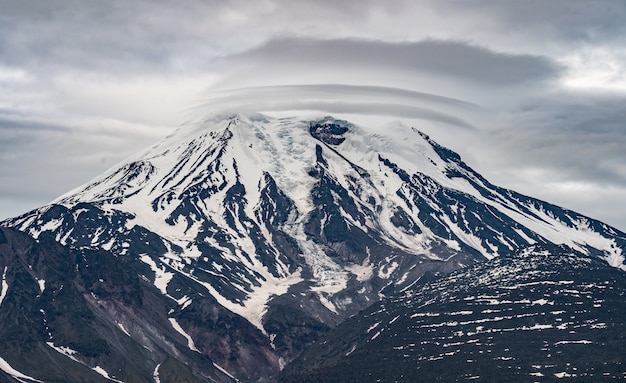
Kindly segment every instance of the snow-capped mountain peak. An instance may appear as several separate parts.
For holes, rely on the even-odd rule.
[[[293,336],[271,326],[285,306],[324,326],[331,326],[391,292],[408,289],[427,271],[449,271],[537,244],[561,244],[625,270],[626,234],[595,220],[492,184],[464,163],[458,154],[440,145],[417,128],[394,122],[381,126],[362,126],[328,116],[314,119],[274,118],[258,114],[218,115],[184,125],[162,141],[105,172],[102,176],[58,198],[52,204],[3,223],[38,237],[47,236],[69,246],[103,249],[137,262],[144,271],[142,275],[164,295],[178,304],[179,316],[192,309],[196,301],[209,295],[222,307],[245,318],[275,343]],[[288,348],[276,353],[288,360],[297,350]],[[203,347],[197,339],[194,347]]]

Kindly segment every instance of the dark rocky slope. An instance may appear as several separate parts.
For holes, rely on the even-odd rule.
[[[617,381],[626,377],[626,273],[562,247],[550,246],[535,246],[513,256],[504,256],[451,274],[431,282],[415,286],[398,295],[385,299],[343,323],[323,337],[284,370],[279,379],[280,383],[329,382],[452,382],[473,380],[495,382],[547,382],[564,380],[586,382]]]
[[[36,240],[14,229],[0,228],[0,269],[2,276],[0,315],[0,355],[13,369],[38,380],[48,382],[155,382],[155,377],[163,382],[228,382],[233,380],[216,368],[207,356],[189,350],[186,339],[174,329],[168,318],[177,318],[176,304],[163,297],[142,275],[150,272],[141,265],[100,250],[72,249],[45,238]],[[206,333],[217,326],[207,321],[203,323]],[[214,304],[205,307],[217,313],[221,308]],[[6,381],[12,381],[11,374],[0,372]]]

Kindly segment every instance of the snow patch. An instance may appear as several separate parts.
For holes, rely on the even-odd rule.
[[[192,298],[185,296],[178,300],[177,299],[177,303],[181,306],[181,311],[185,310],[193,301]]]
[[[164,295],[168,296],[167,290],[167,286],[173,277],[174,273],[165,271],[166,267],[162,264],[162,268],[159,268],[156,263],[151,257],[146,254],[142,254],[140,257],[141,261],[149,265],[151,269],[155,274],[154,286],[158,288],[162,293]]]
[[[213,366],[226,375],[232,379],[238,381],[235,377],[222,367],[213,362]]]
[[[55,350],[60,353],[75,361],[75,362],[82,363],[74,356],[78,354],[78,352],[68,347],[62,346],[57,346],[52,343],[54,342],[46,342],[47,345]]]
[[[532,301],[532,305],[540,305],[542,306],[547,304],[548,305],[554,305],[554,303],[553,301],[549,301],[545,299],[537,299],[539,300]]]
[[[382,268],[378,270],[378,276],[383,279],[389,279],[392,273],[397,269],[399,265],[398,262],[394,261],[392,263],[387,266],[384,270]]]
[[[373,275],[373,265],[369,263],[370,261],[369,254],[362,264],[358,265],[359,264],[353,264],[345,267],[348,271],[356,276],[357,280],[361,282],[369,280]],[[368,250],[369,253],[369,249]]]
[[[243,316],[260,330],[265,333],[262,323],[262,319],[267,310],[267,304],[273,296],[279,296],[286,293],[289,287],[302,281],[301,272],[299,268],[294,274],[282,279],[277,278],[268,272],[265,274],[262,273],[266,280],[260,287],[256,287],[253,292],[248,295],[247,299],[243,302],[243,306],[231,303],[226,307],[238,314]],[[267,271],[264,268],[258,270]]]
[[[372,325],[368,328],[367,333],[371,332],[374,329],[379,326],[381,322],[379,321]]]
[[[6,280],[6,278],[7,266],[5,266],[2,277],[1,287],[0,294],[0,305],[1,305],[5,297],[8,290],[8,284]]]
[[[349,351],[345,354],[345,356],[349,356],[351,354],[356,350],[357,346],[355,345],[353,345]]]
[[[173,328],[180,334],[187,339],[187,344],[189,349],[193,351],[200,352],[196,347],[194,342],[190,335],[185,332],[176,320],[176,319],[172,318],[168,318]]]
[[[131,336],[129,332],[126,329],[122,323],[117,323],[118,327],[128,336],[130,337]]]
[[[570,341],[562,340],[564,341],[559,341],[554,343],[555,346],[559,345],[570,344],[593,344],[593,342],[588,340],[578,340]]]
[[[31,230],[30,234],[37,238],[39,236],[34,234],[39,234],[43,232],[53,232],[58,227],[62,224],[62,219],[60,218],[58,219],[51,220],[45,223],[39,230],[35,231]],[[37,222],[40,223],[41,221]]]
[[[559,373],[554,373],[554,376],[560,379],[564,378],[568,378],[573,376],[572,374],[565,372],[557,372]]]
[[[124,383],[123,381],[119,380],[116,379],[110,376],[102,367],[98,366],[95,367],[91,369],[107,379],[112,381],[120,383]]]
[[[17,379],[28,379],[37,382],[43,382],[40,380],[38,380],[22,373],[18,371],[11,367],[9,363],[7,361],[0,357],[0,368],[1,370]]]
[[[465,311],[461,311],[453,312],[449,313],[449,315],[469,315],[473,314],[473,311],[467,310],[463,310]]]
[[[159,367],[160,369],[161,364],[158,364],[155,368],[153,372],[153,378],[155,381],[155,383],[161,383],[160,378],[159,371]]]

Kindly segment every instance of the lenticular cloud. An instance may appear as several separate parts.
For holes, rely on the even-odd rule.
[[[194,110],[202,113],[231,111],[250,112],[318,111],[333,113],[353,113],[371,115],[379,115],[430,120],[465,128],[473,128],[472,124],[465,120],[463,116],[472,114],[480,109],[477,105],[457,99],[424,92],[419,92],[400,88],[377,86],[363,86],[340,84],[300,84],[296,85],[261,86],[213,92]]]

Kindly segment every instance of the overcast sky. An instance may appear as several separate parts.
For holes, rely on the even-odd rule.
[[[375,119],[383,116],[405,120],[462,155],[467,163],[493,183],[566,207],[626,230],[626,11],[626,2],[619,0],[530,0],[522,1],[458,0],[230,1],[226,0],[182,1],[0,0],[0,220],[43,205],[57,196],[85,182],[126,157],[161,139],[189,118],[223,109],[254,111],[320,110],[325,113],[358,113]]]

